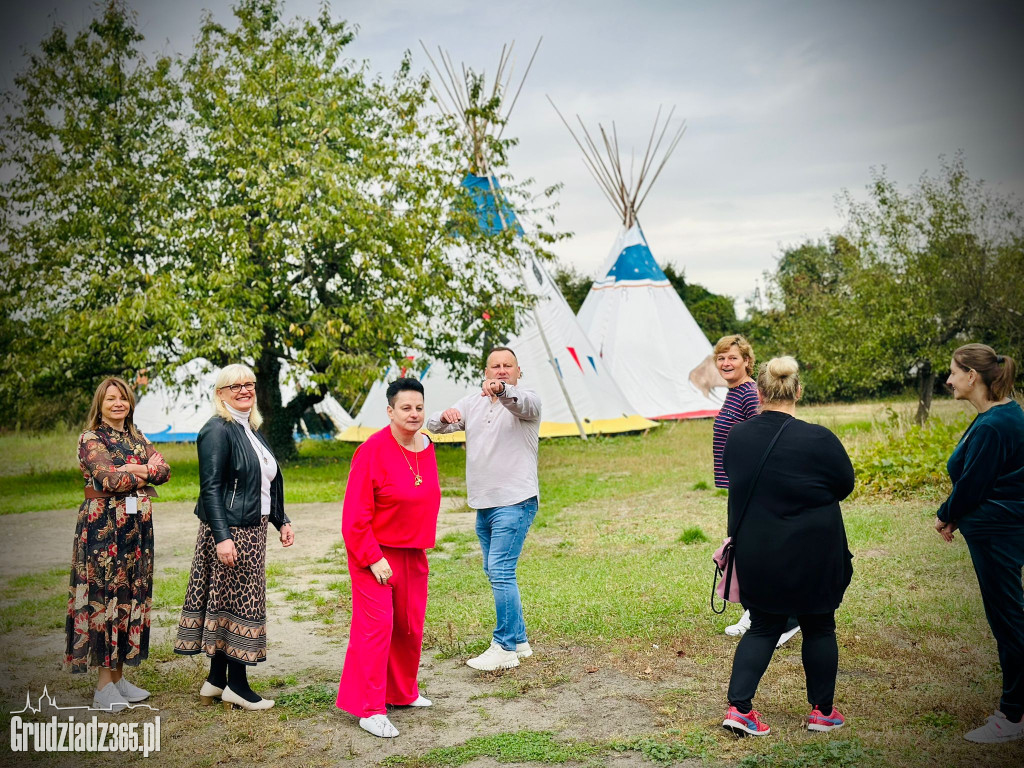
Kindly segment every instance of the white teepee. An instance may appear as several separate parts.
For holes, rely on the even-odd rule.
[[[656,425],[639,416],[613,379],[540,259],[536,258],[523,237],[517,240],[522,266],[517,277],[536,302],[521,318],[516,333],[506,344],[515,352],[523,374],[522,385],[539,393],[542,404],[541,437],[581,436],[642,430]],[[447,54],[440,53],[443,69],[434,65],[447,100],[435,89],[436,100],[466,135],[471,147],[471,171],[462,182],[462,188],[474,203],[478,227],[490,234],[510,229],[522,235],[522,225],[501,191],[487,158],[488,137],[499,138],[515,100],[514,97],[503,117],[491,122],[480,117],[481,111],[474,108],[471,81],[475,76],[463,67],[461,79]],[[433,364],[422,373],[426,411],[430,413],[452,406],[460,397],[477,389],[474,385],[457,382],[442,364]],[[387,423],[384,380],[374,386],[343,439],[362,440]],[[501,98],[511,80],[511,47],[503,50],[490,94],[482,94],[480,98]],[[446,441],[464,440],[462,432],[435,438]],[[391,381],[398,372],[390,369],[385,381]],[[479,380],[483,372],[476,372],[471,380]],[[454,259],[465,258],[466,254],[452,254]]]
[[[153,443],[194,442],[200,430],[212,414],[211,397],[218,370],[204,358],[196,358],[178,367],[174,374],[176,383],[193,382],[190,386],[171,388],[158,381],[148,387],[138,400],[134,415],[134,423]],[[327,418],[334,427],[334,435],[339,436],[352,424],[352,418],[332,396],[328,396],[314,407],[315,412]],[[282,399],[286,403],[295,396],[295,387],[285,381],[288,365],[282,361]]]
[[[610,135],[599,125],[603,152],[580,121],[582,141],[562,117],[581,150],[587,167],[622,219],[623,227],[578,313],[579,321],[630,402],[648,419],[683,419],[715,416],[724,398],[725,384],[713,364],[712,347],[653,256],[636,216],[659,173],[684,133],[685,123],[672,134],[661,153],[672,112],[660,126],[660,109],[636,178],[631,161],[628,179],[623,169],[614,122]]]

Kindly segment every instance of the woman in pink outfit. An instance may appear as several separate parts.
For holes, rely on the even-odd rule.
[[[342,529],[351,579],[353,608],[349,641],[336,706],[359,718],[359,726],[377,737],[392,738],[400,734],[387,718],[386,705],[425,707],[433,702],[419,694],[417,681],[427,597],[428,562],[424,550],[434,546],[441,493],[433,444],[420,431],[424,421],[423,386],[415,379],[401,377],[387,387],[389,426],[371,436],[353,455],[344,501]]]

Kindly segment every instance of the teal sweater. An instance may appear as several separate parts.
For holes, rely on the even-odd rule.
[[[992,408],[977,416],[964,434],[947,462],[947,470],[953,485],[952,492],[936,513],[941,521],[957,523],[964,535],[998,533],[1024,530],[1024,412],[1018,403],[1012,401]]]

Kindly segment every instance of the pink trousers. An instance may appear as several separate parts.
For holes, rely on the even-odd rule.
[[[427,596],[428,562],[424,550],[382,547],[382,551],[394,574],[384,586],[378,583],[369,568],[355,567],[349,552],[349,569],[352,587],[352,617],[349,642],[336,701],[336,706],[360,718],[386,713],[386,704],[405,705],[412,703],[419,695],[417,675],[421,652]]]

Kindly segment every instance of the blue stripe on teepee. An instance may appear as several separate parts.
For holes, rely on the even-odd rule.
[[[486,234],[496,234],[503,231],[502,216],[506,226],[514,227],[517,233],[521,235],[523,231],[513,210],[501,192],[497,179],[468,174],[461,185],[470,195],[475,205],[478,225]],[[500,212],[495,202],[495,190],[501,206]]]
[[[593,356],[588,355],[587,358],[589,361],[595,373],[597,372],[596,365],[595,361]]]
[[[561,368],[557,358],[554,359],[556,360],[554,360],[558,374],[559,378],[564,378],[562,374]]]
[[[618,281],[629,280],[657,280],[662,281],[667,279],[664,273],[658,265],[646,244],[641,243],[625,247],[606,276]]]

